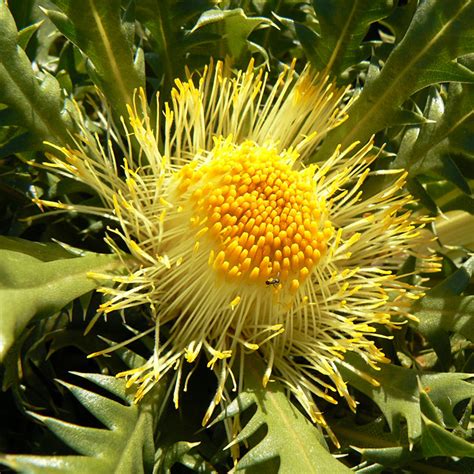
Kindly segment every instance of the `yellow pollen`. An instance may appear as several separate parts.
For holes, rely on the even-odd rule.
[[[188,202],[192,215],[190,222],[199,228],[194,231],[195,239],[205,239],[211,248],[208,262],[221,278],[236,282],[255,285],[268,286],[268,281],[279,281],[278,287],[286,288],[292,294],[296,293],[326,252],[329,243],[335,234],[334,227],[326,218],[326,200],[317,194],[312,170],[298,170],[296,151],[278,152],[270,145],[260,146],[250,141],[235,146],[230,140],[218,139],[209,159],[198,166],[194,162],[183,167],[178,174],[177,191],[181,199]]]
[[[241,298],[242,297],[238,296],[231,301],[229,306],[233,309],[240,303]]]

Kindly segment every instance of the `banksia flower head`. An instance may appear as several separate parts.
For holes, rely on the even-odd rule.
[[[396,272],[407,256],[422,256],[423,271],[435,266],[426,246],[429,240],[421,230],[426,221],[414,217],[406,207],[412,202],[411,196],[402,193],[406,172],[394,171],[391,185],[367,197],[362,189],[376,155],[372,141],[335,150],[324,162],[308,164],[310,157],[327,132],[345,120],[344,91],[308,68],[298,77],[293,65],[280,74],[275,84],[268,84],[267,76],[251,64],[246,71],[231,75],[221,62],[184,82],[177,81],[169,102],[159,106],[156,121],[152,122],[144,92],[138,90],[125,123],[132,136],[123,157],[116,156],[111,143],[105,147],[83,125],[76,149],[61,148],[50,164],[63,173],[90,185],[102,199],[103,208],[76,207],[79,211],[96,213],[116,220],[107,240],[127,268],[126,275],[94,275],[116,282],[101,289],[108,296],[101,307],[102,313],[148,304],[156,324],[156,349],[144,367],[122,374],[138,385],[138,400],[167,372],[175,371],[175,403],[177,404],[185,367],[204,355],[218,379],[216,393],[203,420],[205,424],[226,391],[226,381],[239,388],[245,355],[256,351],[267,364],[261,380],[265,386],[271,378],[283,381],[313,420],[328,428],[315,402],[319,397],[336,404],[335,394],[341,395],[353,409],[356,405],[336,366],[347,351],[354,351],[373,367],[388,360],[374,342],[375,325],[395,326],[391,316],[409,317],[409,301],[421,295],[421,288],[406,284]],[[130,255],[126,255],[112,239],[113,233],[123,241]],[[169,327],[167,339],[160,338],[160,328]]]

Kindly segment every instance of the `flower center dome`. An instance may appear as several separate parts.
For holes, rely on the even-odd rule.
[[[249,140],[237,146],[226,140],[216,140],[216,144],[209,158],[202,162],[195,161],[183,167],[180,172],[178,189],[181,196],[185,196],[192,209],[191,223],[198,228],[195,237],[205,239],[210,248],[209,255],[209,265],[221,276],[227,280],[244,283],[272,286],[278,289],[287,288],[294,294],[326,253],[328,241],[335,232],[331,222],[326,219],[326,200],[316,195],[316,184],[313,178],[315,168],[294,169],[298,154],[292,150],[279,153],[273,146],[259,146]]]

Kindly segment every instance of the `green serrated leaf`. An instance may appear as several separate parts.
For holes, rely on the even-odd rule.
[[[62,245],[55,243],[44,244],[44,243],[27,241],[19,238],[2,236],[0,239],[1,249],[3,250],[21,253],[35,258],[43,262],[47,262],[60,259],[74,258],[75,254],[68,250]]]
[[[452,154],[464,154],[469,155],[471,151],[462,138],[468,132],[467,127],[474,123],[474,86],[470,84],[450,83],[448,90],[448,98],[445,102],[435,87],[428,97],[424,113],[426,118],[432,123],[423,124],[417,131],[413,140],[411,130],[405,133],[398,155],[392,166],[396,168],[402,167],[408,170],[412,177],[423,174],[449,180],[465,194],[471,194],[470,186],[453,159]]]
[[[417,8],[418,0],[410,0],[403,5],[400,1],[397,7],[390,16],[380,21],[380,23],[389,28],[395,37],[395,42],[398,43],[404,36],[410,24],[414,14]]]
[[[118,266],[117,260],[111,255],[90,254],[82,257],[72,258],[58,255],[64,255],[57,245],[47,245],[35,244],[25,241],[0,237],[0,319],[2,323],[0,327],[0,360],[2,360],[14,341],[32,319],[46,317],[60,310],[68,303],[77,297],[97,287],[99,283],[87,276],[88,272],[112,270]]]
[[[409,110],[405,109],[398,109],[394,114],[393,119],[396,124],[401,125],[415,125],[424,124],[428,121],[424,116],[414,111]]]
[[[467,288],[474,273],[474,256],[472,256],[467,260],[451,275],[442,282],[431,289],[427,294],[431,297],[443,297],[459,295]]]
[[[114,111],[120,116],[127,116],[126,105],[132,102],[134,88],[145,87],[144,72],[134,61],[133,45],[128,42],[127,26],[121,19],[121,0],[112,0],[105,2],[98,0],[88,0],[84,2],[79,2],[72,0],[55,0],[54,3],[63,11],[49,10],[44,10],[45,14],[68,39],[78,47],[91,62],[91,77],[103,91]]]
[[[384,469],[382,465],[377,463],[374,463],[366,467],[360,468],[355,471],[358,474],[378,474],[384,471],[382,470]]]
[[[25,132],[16,135],[12,138],[8,140],[8,142],[0,147],[0,159],[5,158],[11,155],[23,152],[30,152],[35,151],[42,147],[41,141],[39,139],[37,133]],[[8,123],[11,124],[12,122]]]
[[[441,362],[448,366],[450,357],[450,347],[448,333],[452,332],[456,332],[462,335],[469,340],[474,341],[474,296],[446,296],[432,297],[428,295],[420,301],[416,303],[413,308],[413,313],[419,318],[418,331],[427,338],[435,350]]]
[[[290,401],[282,386],[278,382],[270,383],[266,388],[262,388],[261,375],[264,371],[261,361],[253,357],[249,364],[245,365],[245,388],[234,401],[230,403],[216,421],[219,421],[242,412],[252,405],[256,405],[258,409],[231,444],[243,442],[260,429],[266,426],[267,432],[263,440],[254,446],[250,446],[249,450],[237,464],[237,470],[246,470],[273,459],[279,459],[279,472],[283,474],[296,472],[313,473],[325,473],[329,472],[340,473],[350,472],[348,468],[334,458],[328,451],[322,436],[316,427],[306,419]]]
[[[206,461],[197,453],[191,453],[188,451],[181,456],[179,460],[180,464],[181,464],[194,472],[206,474],[216,474],[218,471],[210,464]],[[155,469],[154,474],[158,474],[162,472]]]
[[[38,22],[22,29],[22,30],[18,31],[18,44],[24,51],[28,45],[29,42],[34,34],[36,33],[43,22]]]
[[[316,36],[312,45],[310,58],[315,66],[322,69],[326,68],[332,74],[338,76],[350,66],[357,64],[367,58],[367,52],[362,45],[363,40],[371,24],[388,16],[394,8],[395,2],[390,0],[313,0],[313,5],[319,22],[320,34]],[[303,46],[307,43],[304,38],[299,36]],[[301,28],[296,31],[301,34]]]
[[[385,467],[392,466],[402,466],[414,460],[418,460],[440,456],[444,456],[448,457],[457,456],[462,459],[466,457],[474,457],[474,445],[448,431],[422,414],[423,426],[423,434],[419,444],[411,449],[402,446],[383,448],[355,448],[367,461],[379,463]]]
[[[443,373],[433,374],[427,373],[420,375],[420,383],[424,390],[428,395],[433,404],[442,413],[444,425],[450,428],[456,428],[459,424],[453,413],[454,408],[460,401],[474,397],[474,384],[466,381],[472,377],[468,374],[456,373]]]
[[[472,195],[468,195],[460,191],[460,189],[450,182],[446,180],[440,180],[438,179],[434,181],[429,181],[424,184],[426,190],[439,207],[444,213],[448,213],[450,211],[464,211],[473,215],[474,215],[474,199]],[[465,241],[469,242],[469,240],[463,239]]]
[[[132,402],[133,394],[126,390],[126,382],[113,377],[96,374],[78,374],[105,390],[128,402],[125,405],[75,385],[65,384],[68,388],[85,407],[106,425],[108,429],[91,428],[65,422],[54,418],[34,415],[38,419],[44,423],[58,438],[83,456],[56,456],[10,455],[0,456],[0,462],[13,469],[30,473],[50,473],[57,472],[66,473],[93,472],[99,474],[108,474],[112,472],[120,474],[152,472],[154,460],[153,428],[155,421],[156,408],[163,403],[166,386],[162,385],[156,388],[138,405]]]
[[[126,388],[123,383],[123,380],[101,374],[91,373],[83,373],[79,372],[71,371],[71,373],[77,376],[85,379],[106,390],[120,399],[127,404],[131,404],[133,400],[133,395],[131,391]]]
[[[459,57],[472,52],[474,48],[474,0],[453,0],[449,2],[442,0],[427,0],[420,3],[404,37],[389,56],[379,75],[365,86],[361,94],[348,111],[349,119],[330,133],[315,159],[324,159],[339,143],[344,147],[358,140],[365,142],[373,134],[387,127],[394,125],[397,112],[405,101],[417,91],[437,82],[474,82],[474,72],[456,61]]]
[[[460,401],[474,396],[474,386],[464,381],[470,375],[455,373],[434,373],[420,374],[414,370],[392,365],[381,365],[379,372],[371,368],[359,357],[354,354],[347,354],[344,361],[339,363],[341,373],[347,381],[374,401],[382,411],[394,435],[398,437],[400,433],[400,423],[403,419],[407,422],[408,437],[411,442],[415,442],[421,438],[423,430],[422,415],[420,404],[420,388],[418,377],[423,388],[429,395],[435,406],[440,409],[448,426],[452,425],[454,417],[452,411],[455,405]],[[379,382],[381,386],[375,387],[358,375],[357,371],[364,372]],[[442,402],[446,398],[451,401]],[[376,458],[372,460],[379,462]]]
[[[397,441],[391,432],[387,429],[387,425],[384,417],[380,416],[371,422],[363,424],[357,421],[356,415],[349,414],[341,418],[331,421],[331,427],[341,443],[343,447],[355,446],[362,447],[384,447],[396,445]]]
[[[355,448],[363,457],[367,461],[378,463],[385,467],[390,466],[396,466],[403,465],[414,459],[419,458],[419,454],[407,447],[397,446],[398,447],[376,448]]]
[[[154,472],[159,473],[167,474],[171,473],[171,467],[182,460],[184,457],[191,449],[200,444],[199,442],[194,443],[190,442],[181,441],[175,443],[170,446],[158,448],[155,461]]]
[[[78,401],[104,425],[107,429],[112,431],[116,429],[118,419],[128,415],[128,413],[123,411],[123,405],[120,403],[107,397],[93,393],[81,387],[61,381],[58,381],[71,392]]]
[[[38,81],[33,72],[31,64],[26,54],[19,44],[20,39],[13,19],[6,5],[2,3],[0,7],[0,103],[6,104],[13,109],[16,119],[13,125],[20,125],[28,130],[36,139],[36,147],[40,146],[43,139],[62,144],[67,143],[70,139],[68,132],[69,121],[63,113],[63,103],[58,82],[50,74],[45,74],[43,81]]]
[[[428,393],[428,388],[423,387],[419,379],[419,383],[420,407],[423,415],[424,415],[432,421],[442,426],[444,425],[442,410],[437,407],[433,402]]]
[[[392,431],[396,437],[400,437],[400,424],[404,419],[407,424],[409,440],[415,440],[421,436],[422,427],[417,380],[415,371],[392,365],[381,365],[379,371],[372,370],[359,356],[349,352],[343,361],[338,364],[342,375],[346,381],[372,399],[378,406],[383,413]],[[358,375],[357,371],[362,371],[379,382],[381,386],[375,387]]]
[[[442,428],[442,427],[425,416],[423,416],[424,429],[423,430],[423,437],[421,443],[421,447],[424,457],[447,456],[470,457],[474,457],[474,445]]]
[[[408,180],[407,185],[408,190],[415,198],[419,200],[428,211],[433,215],[437,215],[439,210],[437,204],[423,186],[417,177],[415,177]]]
[[[266,27],[273,25],[272,21],[265,17],[248,17],[242,8],[227,10],[214,9],[204,12],[200,17],[193,28],[193,32],[208,25],[215,25],[222,36],[222,38],[231,57],[238,61],[250,44],[248,40],[249,35],[257,28]],[[261,48],[257,48],[259,52],[263,50]]]

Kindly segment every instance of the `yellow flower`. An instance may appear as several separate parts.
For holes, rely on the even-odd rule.
[[[377,158],[372,141],[364,145],[356,143],[344,150],[338,149],[322,163],[305,164],[327,132],[345,120],[344,91],[307,68],[298,78],[293,65],[281,73],[274,85],[268,84],[266,74],[250,65],[247,71],[231,75],[220,61],[197,78],[176,82],[170,102],[161,107],[158,100],[156,119],[152,119],[143,90],[137,92],[128,116],[128,144],[124,146],[112,129],[112,136],[122,151],[118,157],[112,142],[105,145],[83,125],[76,149],[59,148],[59,157],[52,156],[50,166],[91,186],[102,199],[103,208],[73,206],[80,211],[96,213],[116,220],[107,240],[113,252],[120,256],[128,270],[126,275],[101,275],[116,283],[101,290],[108,296],[100,309],[104,313],[147,304],[156,323],[156,346],[145,367],[122,374],[138,385],[138,400],[167,372],[175,371],[174,404],[178,403],[184,368],[204,353],[218,380],[216,393],[203,419],[205,424],[226,391],[226,381],[241,387],[241,376],[234,374],[248,353],[257,351],[267,364],[262,379],[264,387],[272,377],[286,384],[313,420],[328,428],[314,400],[319,397],[336,404],[335,392],[345,398],[353,410],[356,405],[335,363],[348,351],[354,351],[373,367],[388,360],[373,341],[375,323],[395,327],[392,316],[409,317],[409,301],[421,295],[421,288],[406,284],[396,272],[409,255],[421,257],[420,270],[432,270],[436,266],[426,246],[430,239],[421,231],[427,220],[414,217],[406,207],[414,201],[401,191],[407,173],[396,171],[391,185],[373,195],[363,193],[363,184],[371,172],[370,165]],[[111,237],[119,236],[133,258],[127,257]],[[160,339],[160,328],[167,325],[169,337]]]

